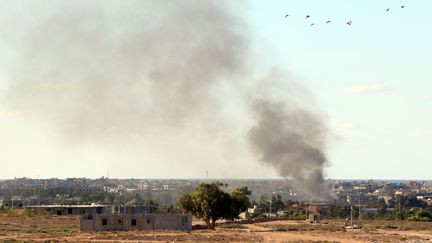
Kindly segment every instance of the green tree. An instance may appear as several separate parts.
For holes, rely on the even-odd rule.
[[[305,210],[303,209],[297,208],[293,208],[288,211],[287,219],[298,220],[304,220],[306,216]]]
[[[257,201],[254,202],[254,205],[257,205],[258,208],[264,212],[268,212],[270,207],[270,203],[268,199],[263,195],[260,195],[257,200]]]
[[[272,211],[276,212],[280,210],[285,208],[285,205],[283,201],[282,202],[282,198],[281,195],[277,194],[275,198],[275,196],[272,196]]]
[[[189,213],[193,211],[194,209],[194,207],[192,199],[192,195],[189,193],[184,193],[178,198],[176,207],[178,212],[181,213]]]
[[[220,219],[231,219],[237,218],[239,213],[247,208],[249,204],[249,200],[247,196],[250,195],[250,191],[245,187],[236,188],[231,194],[231,195],[225,192],[220,188],[226,187],[226,185],[218,182],[216,183],[207,184],[205,183],[199,184],[195,191],[191,193],[184,193],[177,201],[177,212],[187,213],[190,212],[193,216],[204,221],[210,229],[214,229],[216,221]]]
[[[386,204],[384,199],[380,199],[377,204],[378,211],[377,212],[378,216],[383,217],[386,215],[387,211],[387,204]]]
[[[410,221],[432,221],[432,214],[430,211],[420,208],[412,208],[408,213],[406,219]]]
[[[251,195],[251,191],[248,190],[248,187],[244,186],[242,186],[234,189],[234,191],[230,193],[231,201],[231,209],[229,214],[231,214],[225,219],[233,220],[237,218],[239,218],[239,214],[242,212],[246,211],[248,207],[250,207],[251,203],[249,197],[247,197]]]
[[[175,211],[174,206],[172,205],[159,205],[159,207],[157,209],[157,213],[164,214],[174,213]]]
[[[159,207],[159,205],[151,200],[150,199],[147,199],[143,200],[142,204],[150,208],[150,212],[152,213],[157,212],[157,211]]]
[[[132,199],[126,203],[126,206],[134,206],[143,204],[140,202],[142,201],[136,198],[134,198]]]

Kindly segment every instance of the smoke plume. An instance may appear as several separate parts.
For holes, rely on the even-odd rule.
[[[245,144],[250,143],[262,161],[274,167],[280,176],[293,179],[297,188],[310,195],[322,196],[324,183],[323,170],[327,160],[324,152],[327,129],[321,117],[288,100],[273,101],[274,92],[265,93],[260,85],[251,84],[250,79],[255,70],[249,70],[250,63],[249,34],[245,25],[227,2],[212,0],[193,0],[177,1],[160,0],[156,1],[76,1],[72,4],[56,1],[44,3],[43,8],[38,4],[35,11],[40,11],[38,21],[25,31],[11,75],[12,80],[6,102],[11,108],[39,118],[58,130],[65,140],[76,142],[87,141],[97,143],[104,139],[118,140],[127,143],[126,138],[144,138],[150,136],[170,136],[184,132],[206,134],[208,141],[214,140],[215,134],[225,137],[239,136],[244,140],[244,134],[233,134],[229,128],[237,126],[239,121],[247,125],[252,124]],[[284,91],[304,89],[297,85],[289,85]],[[249,106],[249,97],[255,97],[257,93],[263,94]],[[237,107],[231,103],[236,98],[240,100]],[[227,94],[234,94],[235,98],[227,98]],[[239,114],[246,117],[235,118]],[[247,120],[250,114],[252,121]]]
[[[40,24],[28,32],[22,45],[20,58],[12,76],[13,82],[10,89],[8,102],[16,109],[30,112],[35,115],[50,119],[68,137],[81,136],[77,139],[87,139],[141,132],[150,127],[174,124],[179,127],[188,120],[206,119],[219,104],[214,92],[224,80],[235,80],[234,76],[241,72],[248,43],[240,21],[235,18],[231,9],[216,1],[161,1],[127,1],[127,8],[119,3],[112,6],[101,1],[97,8],[83,3],[72,6],[52,5],[55,12],[43,19]]]
[[[291,103],[286,102],[282,103],[266,100],[257,99],[252,106],[255,112],[257,121],[256,125],[251,128],[248,135],[251,145],[257,152],[261,156],[260,160],[270,165],[275,168],[280,176],[293,179],[294,187],[310,199],[324,199],[329,196],[328,191],[325,187],[323,169],[327,161],[324,151],[324,147],[326,140],[327,129],[321,117]]]

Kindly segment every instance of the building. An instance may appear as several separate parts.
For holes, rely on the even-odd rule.
[[[255,216],[258,215],[262,213],[263,213],[261,209],[256,206],[258,205],[254,205],[253,208],[249,208],[244,212],[240,213],[239,216],[242,219],[252,219],[254,215]]]
[[[72,215],[95,214],[102,214],[111,213],[112,211],[112,206],[108,205],[97,205],[91,204],[93,205],[52,205],[30,206],[25,207],[31,211],[31,212],[35,213],[40,212],[44,212],[48,214],[55,215]]]
[[[21,208],[24,206],[25,202],[22,199],[18,198],[20,199],[16,198],[18,199],[10,199],[0,200],[0,208]]]
[[[87,214],[82,216],[80,222],[80,227],[81,231],[95,231],[118,230],[183,230],[185,231],[192,230],[192,216],[189,214]]]
[[[312,223],[320,223],[321,214],[319,213],[311,213],[309,214],[308,215],[308,220]]]
[[[308,204],[307,207],[307,213],[310,214],[320,214],[322,216],[326,216],[329,212],[329,205],[327,204]]]
[[[247,211],[249,214],[254,214],[252,215],[261,214],[262,212],[262,210],[261,209],[256,206],[258,205],[254,205],[253,208],[248,208]]]
[[[312,223],[319,223],[321,219],[329,214],[329,205],[324,203],[320,203],[322,204],[311,204],[307,205],[307,219]]]
[[[130,205],[126,206],[122,205],[114,205],[116,206],[112,206],[112,210],[111,213],[118,214],[152,214],[151,209],[149,206],[141,205]]]

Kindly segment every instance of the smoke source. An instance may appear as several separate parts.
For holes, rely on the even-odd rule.
[[[329,196],[328,191],[325,187],[323,169],[326,164],[327,160],[323,151],[326,140],[327,129],[321,117],[295,105],[287,102],[281,103],[265,100],[254,100],[253,109],[256,114],[257,123],[249,131],[249,139],[252,146],[261,156],[260,160],[270,165],[276,169],[279,175],[285,178],[292,178],[296,189],[300,190],[307,198],[314,199],[324,199]]]

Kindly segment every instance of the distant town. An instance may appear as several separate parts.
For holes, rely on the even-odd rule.
[[[303,197],[293,189],[289,180],[279,179],[224,179],[220,180],[208,179],[115,179],[103,177],[97,179],[78,178],[56,179],[41,179],[19,178],[0,181],[0,208],[23,208],[32,206],[53,205],[117,205],[122,206],[145,205],[151,211],[161,213],[172,213],[176,211],[175,205],[181,194],[193,192],[200,183],[220,182],[226,185],[225,191],[230,192],[236,187],[245,186],[252,192],[249,198],[251,202],[249,213],[259,213],[263,216],[277,217],[284,213],[286,214],[297,205],[319,204],[328,205],[326,212],[321,214],[337,217],[349,216],[349,211],[343,209],[350,205],[354,205],[356,215],[361,214],[365,217],[386,216],[392,218],[412,208],[430,208],[432,204],[432,181],[402,181],[380,180],[328,180],[327,184],[332,196],[329,200],[321,201],[311,200]]]

